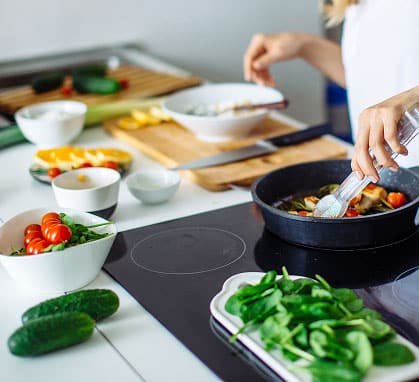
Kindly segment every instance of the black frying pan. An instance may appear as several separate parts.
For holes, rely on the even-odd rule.
[[[252,185],[252,197],[261,210],[267,229],[283,239],[292,243],[317,248],[339,249],[383,246],[392,243],[405,239],[416,231],[415,218],[418,210],[419,200],[419,167],[412,169],[400,169],[397,173],[384,169],[380,175],[380,184],[387,189],[405,193],[409,202],[400,208],[387,212],[352,218],[343,218],[337,219],[306,217],[289,214],[274,207],[273,204],[284,197],[297,194],[311,193],[324,185],[332,183],[341,183],[351,171],[349,160],[331,160],[305,163],[276,170],[262,177]]]

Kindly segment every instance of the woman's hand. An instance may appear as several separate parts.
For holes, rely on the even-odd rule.
[[[289,60],[299,58],[304,45],[309,39],[309,35],[305,33],[286,32],[278,34],[258,34],[254,35],[248,47],[244,57],[244,72],[246,81],[253,81],[260,85],[274,86],[275,82],[269,70],[270,65],[276,62]]]
[[[378,173],[373,164],[373,160],[369,153],[369,147],[379,164],[396,171],[399,167],[396,161],[391,156],[385,148],[385,143],[387,143],[393,151],[406,156],[408,152],[405,146],[401,144],[398,138],[398,123],[403,115],[403,113],[419,101],[419,86],[399,94],[366,109],[359,115],[359,127],[356,139],[355,150],[352,162],[352,170],[355,171],[360,179],[367,175],[374,182],[378,182],[379,178]]]
[[[321,37],[306,33],[292,32],[285,32],[277,34],[256,34],[252,39],[248,47],[244,57],[244,72],[246,81],[253,81],[260,85],[275,86],[275,81],[271,74],[269,69],[272,64],[276,62],[300,58],[319,70],[325,75],[341,86],[345,86],[345,78],[341,55],[341,49],[338,44]]]

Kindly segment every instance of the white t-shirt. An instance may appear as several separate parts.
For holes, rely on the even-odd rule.
[[[350,115],[353,137],[356,137],[359,114],[366,108],[413,87],[419,85],[419,0],[360,0],[358,4],[350,6],[347,10],[343,28],[342,47],[343,63],[344,63]],[[409,153],[407,157],[398,156],[397,161],[401,166],[407,167],[419,165],[419,137],[417,137],[408,145]]]

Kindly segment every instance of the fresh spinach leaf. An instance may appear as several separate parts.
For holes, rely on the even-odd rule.
[[[240,311],[242,307],[242,305],[240,301],[236,295],[235,294],[231,296],[230,296],[225,305],[225,309],[229,314],[240,316]]]
[[[346,341],[350,348],[355,354],[355,358],[353,364],[362,374],[366,374],[369,369],[373,363],[373,352],[371,344],[368,338],[364,332],[360,331],[350,331],[346,336]]]
[[[241,311],[241,316],[240,316],[244,323],[250,321],[254,321],[263,316],[269,311],[273,311],[273,312],[282,307],[280,303],[282,295],[281,291],[277,290],[271,294],[256,301],[250,304],[245,306]]]
[[[342,364],[338,364],[335,362],[326,361],[322,360],[316,360],[306,367],[310,371],[314,378],[314,381],[319,382],[360,382],[362,378],[362,374],[357,370],[349,366]]]
[[[393,366],[407,364],[415,361],[415,356],[409,348],[402,344],[394,342],[384,342],[373,346],[373,361],[374,365],[385,366]]]

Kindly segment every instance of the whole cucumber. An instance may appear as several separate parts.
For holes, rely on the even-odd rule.
[[[93,320],[98,321],[107,317],[115,313],[119,306],[119,298],[113,291],[106,289],[91,289],[78,291],[42,302],[30,308],[23,313],[22,318],[22,322],[25,323],[38,318],[57,313],[68,312],[83,312],[89,315]]]
[[[93,334],[95,323],[91,317],[85,313],[77,312],[66,312],[40,318],[29,322],[16,330],[8,339],[8,346],[11,353],[20,356],[34,356],[50,352],[86,341]]]
[[[75,76],[87,76],[102,77],[106,76],[107,68],[108,67],[104,64],[94,64],[86,66],[76,68],[72,71],[72,75]]]
[[[83,94],[87,93],[102,94],[104,95],[117,93],[120,89],[120,84],[116,79],[94,76],[76,75],[78,76],[73,76],[73,85],[74,89]]]
[[[35,93],[41,93],[53,90],[61,87],[63,83],[65,78],[64,73],[60,72],[51,73],[34,77],[31,82],[32,87]]]

